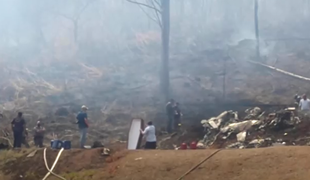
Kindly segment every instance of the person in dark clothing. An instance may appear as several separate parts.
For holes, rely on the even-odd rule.
[[[14,143],[13,147],[16,148],[21,148],[21,146],[23,139],[23,135],[24,137],[26,123],[22,115],[22,112],[19,112],[17,117],[12,120],[11,125],[14,137]]]
[[[44,139],[45,128],[42,126],[40,121],[37,121],[37,125],[38,126],[34,127],[34,142],[36,147],[40,147],[41,148],[43,147],[43,143]]]
[[[175,102],[172,98],[166,105],[166,113],[168,117],[167,126],[167,132],[170,133],[173,131],[174,126],[174,122],[175,108],[174,110],[175,104]]]
[[[294,96],[295,103],[296,102],[298,105],[299,103],[302,98],[302,97],[297,94]]]
[[[175,128],[179,128],[177,127],[181,126],[181,118],[182,114],[180,108],[179,103],[177,102],[174,108],[175,110],[174,121],[175,119],[175,125],[174,123]]]
[[[88,122],[87,113],[88,108],[84,105],[81,107],[82,111],[80,112],[79,113],[76,118],[77,120],[77,122],[80,134],[80,148],[84,148],[85,142],[86,142],[87,132],[89,126]]]

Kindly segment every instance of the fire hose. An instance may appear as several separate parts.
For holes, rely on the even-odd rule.
[[[46,180],[50,175],[51,174],[59,178],[59,179],[66,180],[65,178],[60,176],[61,175],[58,175],[55,173],[53,171],[61,155],[64,149],[64,148],[61,149],[58,154],[50,170],[47,163],[46,154],[46,149],[48,148],[45,148],[43,153],[44,161],[46,168],[48,171],[48,172],[42,180]]]

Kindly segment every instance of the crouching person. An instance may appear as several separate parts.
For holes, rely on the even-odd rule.
[[[43,147],[43,142],[44,138],[45,128],[42,126],[40,121],[37,121],[37,125],[38,126],[34,127],[34,142],[36,147],[41,147],[39,148]]]
[[[145,149],[156,149],[156,140],[155,127],[152,122],[151,120],[150,122],[148,122],[147,126],[144,131],[142,129],[140,130],[142,134],[143,134],[146,140]]]

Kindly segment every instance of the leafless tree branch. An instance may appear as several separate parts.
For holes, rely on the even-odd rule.
[[[161,9],[161,3],[157,0],[152,0],[158,5]]]
[[[146,15],[146,16],[152,20],[160,26],[161,29],[162,27],[160,19],[156,19],[154,18],[150,15],[139,5],[139,7]]]
[[[76,17],[76,21],[77,20],[79,19],[81,14],[86,10],[89,5],[96,1],[97,0],[90,0],[92,1],[87,1],[87,3],[81,8]]]
[[[136,0],[126,0],[129,2],[140,5],[141,6],[143,6],[154,10],[159,13],[161,13],[161,10],[155,7],[156,6],[151,6],[140,2],[134,1]]]
[[[75,20],[77,19],[73,18],[61,13],[59,13],[59,15],[67,19],[72,21],[73,22],[77,21]]]
[[[156,10],[155,13],[159,26],[162,28],[162,24],[161,19],[158,12]],[[152,5],[155,7],[157,6],[155,4],[154,1],[157,2],[156,0],[151,0]]]
[[[78,21],[82,13],[86,10],[89,5],[96,1],[97,0],[90,0],[92,1],[87,1],[87,3],[79,10],[77,14],[73,17],[68,16],[62,13],[60,13],[58,12],[57,14],[63,17],[72,21],[73,22],[74,22]]]

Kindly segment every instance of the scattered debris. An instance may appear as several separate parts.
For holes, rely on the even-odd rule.
[[[93,146],[92,144],[92,148],[100,148],[104,147],[104,144],[102,142],[98,141],[94,141]]]
[[[267,112],[258,107],[246,109],[244,118],[240,118],[237,112],[231,111],[224,111],[219,116],[211,118],[207,120],[205,119],[201,121],[205,134],[204,138],[197,144],[197,148],[205,148],[212,145],[221,145],[221,147],[229,148],[237,148],[241,149],[246,148],[254,148],[274,146],[296,145],[296,140],[290,139],[290,136],[294,136],[294,132],[298,131],[297,126],[302,122],[297,115],[295,107],[290,107],[272,112]],[[283,138],[275,138],[279,136]]]
[[[103,148],[102,151],[101,155],[104,156],[109,156],[110,154],[110,149],[106,148]]]
[[[237,134],[237,138],[238,142],[244,142],[246,138],[246,133],[248,132],[244,131],[242,132],[241,132]]]
[[[37,150],[32,151],[31,153],[26,156],[28,157],[33,157],[37,152]]]

